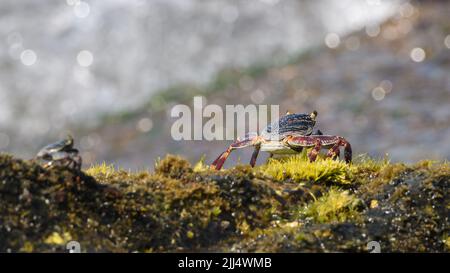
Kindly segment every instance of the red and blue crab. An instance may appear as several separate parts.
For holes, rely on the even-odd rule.
[[[249,133],[243,139],[239,139],[235,142],[214,161],[211,166],[212,169],[220,170],[228,157],[233,150],[243,148],[250,146],[254,146],[255,148],[250,161],[250,165],[254,168],[259,151],[269,152],[271,157],[275,154],[291,154],[300,153],[303,148],[312,148],[308,155],[309,160],[312,162],[316,160],[317,156],[322,148],[329,149],[326,156],[335,159],[340,157],[340,148],[344,147],[344,158],[347,163],[351,162],[352,156],[352,151],[350,143],[344,138],[340,136],[330,135],[324,135],[319,131],[312,134],[316,122],[317,112],[314,111],[310,114],[292,114],[288,113],[277,121],[267,126],[259,135],[256,133]]]

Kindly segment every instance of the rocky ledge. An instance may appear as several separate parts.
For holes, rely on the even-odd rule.
[[[200,161],[194,166],[178,156],[169,156],[157,162],[154,171],[129,172],[103,164],[81,171],[60,167],[45,169],[33,162],[14,158],[8,155],[0,155],[0,252],[63,252],[68,241],[74,240],[80,242],[83,252],[194,252],[198,251],[251,252],[366,252],[368,242],[375,241],[379,242],[382,252],[446,252],[450,251],[449,212],[450,167],[447,162],[422,161],[414,164],[390,163],[386,160],[375,160],[361,155],[350,165],[340,161],[320,160],[311,164],[301,155],[287,159],[272,159],[262,166],[253,169],[247,166],[238,166],[228,170],[212,171]]]

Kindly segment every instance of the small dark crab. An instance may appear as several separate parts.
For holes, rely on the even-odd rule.
[[[67,166],[75,169],[80,171],[82,163],[82,158],[78,155],[79,151],[73,147],[74,143],[73,137],[69,134],[65,139],[48,145],[41,149],[36,156],[35,160],[37,160],[46,168],[57,165],[62,166]]]
[[[318,154],[322,148],[328,148],[327,157],[335,159],[340,157],[340,147],[344,147],[344,158],[347,163],[351,162],[352,156],[352,151],[350,143],[342,137],[331,135],[324,135],[319,130],[312,134],[318,112],[314,111],[310,114],[292,114],[288,113],[277,121],[267,126],[260,134],[254,133],[247,134],[244,139],[239,139],[234,143],[215,160],[210,167],[213,169],[220,170],[231,152],[233,150],[250,146],[254,146],[255,148],[250,161],[250,165],[254,168],[259,151],[269,152],[271,157],[275,154],[289,154],[300,153],[305,148],[314,148],[308,153],[308,157],[311,162],[316,160]]]

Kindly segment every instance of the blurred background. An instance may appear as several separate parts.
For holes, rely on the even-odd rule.
[[[207,104],[279,104],[282,112],[310,112],[315,109],[319,112],[317,127],[326,133],[344,136],[353,144],[355,154],[366,153],[372,156],[383,156],[387,153],[392,160],[412,162],[422,159],[450,159],[450,5],[447,1],[319,0],[315,1],[297,0],[112,0],[108,1],[70,0],[1,0],[0,5],[0,151],[30,159],[44,145],[72,133],[86,165],[105,161],[127,169],[152,168],[155,159],[168,153],[182,154],[195,163],[203,154],[208,164],[230,144],[225,141],[173,141],[170,135],[172,106],[179,103],[192,105],[192,96],[203,96]],[[227,165],[233,164],[240,158],[246,163],[252,154],[249,149],[233,154]]]

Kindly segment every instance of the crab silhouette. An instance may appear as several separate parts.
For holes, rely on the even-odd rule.
[[[79,170],[81,169],[82,162],[82,158],[78,155],[79,151],[73,147],[74,143],[73,136],[69,135],[64,139],[59,141],[48,145],[42,148],[37,154],[35,159],[39,161],[43,167],[48,168],[57,165],[70,167]]]

